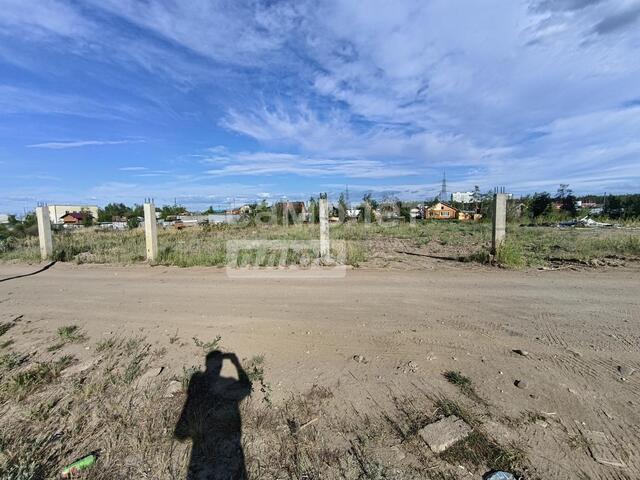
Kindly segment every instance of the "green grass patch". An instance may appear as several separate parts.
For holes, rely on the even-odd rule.
[[[0,369],[5,370],[11,370],[19,366],[25,361],[25,357],[14,352],[9,352],[11,353],[4,354],[0,356]]]
[[[498,470],[510,472],[517,478],[524,478],[523,473],[526,469],[526,456],[524,451],[514,446],[504,447],[500,445],[480,430],[474,430],[467,438],[455,444],[444,452],[440,454],[440,457],[453,465],[465,465],[474,468],[481,466],[485,466],[492,470]]]
[[[80,331],[79,327],[76,325],[69,325],[58,328],[57,333],[60,338],[64,341],[69,342],[77,342],[85,339],[84,335]]]
[[[498,248],[496,255],[496,260],[500,265],[512,268],[520,268],[526,265],[527,263],[522,247],[516,243],[509,241],[507,241]]]
[[[114,348],[116,344],[116,340],[113,338],[108,338],[110,339],[101,340],[96,343],[96,352],[99,352],[98,353],[110,350]]]
[[[40,386],[51,382],[59,376],[61,371],[70,365],[75,361],[74,357],[66,355],[53,362],[41,362],[25,370],[18,372],[7,382],[2,384],[2,391],[7,396],[22,399],[35,390]]]

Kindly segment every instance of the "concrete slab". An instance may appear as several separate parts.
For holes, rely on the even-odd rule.
[[[472,428],[457,416],[453,415],[423,427],[418,433],[423,439],[434,453],[439,453],[444,451],[457,442],[464,439],[472,432]]]

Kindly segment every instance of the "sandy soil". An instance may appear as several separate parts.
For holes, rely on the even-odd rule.
[[[191,269],[59,264],[37,275],[1,281],[37,269],[34,265],[0,265],[0,322],[22,315],[23,339],[16,345],[23,349],[55,341],[56,327],[77,323],[94,342],[113,335],[142,335],[162,346],[178,341],[183,347],[170,358],[162,358],[163,365],[174,370],[203,362],[202,350],[194,345],[193,336],[207,342],[220,334],[223,348],[245,358],[264,353],[275,400],[318,384],[332,388],[335,397],[360,410],[383,410],[394,394],[461,396],[442,376],[443,371],[458,370],[472,379],[478,395],[486,401],[491,414],[485,425],[500,441],[524,443],[531,463],[548,478],[640,478],[640,266],[584,271],[537,271],[521,272],[466,266],[417,271],[387,270],[349,270],[343,279],[230,279],[222,269],[195,268]],[[595,461],[586,440],[591,430],[605,433],[605,453],[625,466],[606,465]],[[542,413],[547,421],[514,425],[513,421],[529,412]],[[68,347],[79,357],[91,355],[83,344]],[[623,381],[617,367],[631,367],[638,370]],[[515,380],[526,380],[527,389],[514,387]],[[517,355],[512,349],[527,350],[528,356]],[[354,355],[364,355],[364,362],[353,361]]]

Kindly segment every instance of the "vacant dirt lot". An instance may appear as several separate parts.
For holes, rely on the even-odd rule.
[[[36,269],[35,265],[0,265],[0,323],[20,319],[0,340],[12,340],[5,350],[38,353],[43,360],[70,353],[83,363],[93,357],[95,343],[114,337],[144,336],[156,348],[166,348],[153,362],[167,377],[204,362],[201,342],[210,342],[219,335],[221,347],[245,359],[264,354],[264,375],[274,404],[318,386],[331,390],[334,411],[382,418],[398,398],[412,399],[420,406],[423,398],[450,397],[470,408],[488,434],[502,444],[517,445],[526,452],[531,478],[580,478],[625,479],[640,478],[640,270],[637,266],[583,271],[514,271],[464,266],[418,271],[349,269],[343,279],[229,279],[223,270],[214,268],[129,267],[59,264],[35,276],[7,279]],[[76,324],[88,339],[47,351],[56,341],[57,328]],[[448,382],[442,373],[456,370],[471,380],[475,395]],[[478,478],[482,471],[471,466],[453,472],[461,478]],[[604,432],[597,445],[591,432]],[[412,458],[395,458],[398,467]],[[515,380],[525,381],[526,388],[515,387]]]

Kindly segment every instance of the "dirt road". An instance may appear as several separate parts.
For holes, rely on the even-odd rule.
[[[332,388],[335,395],[359,410],[383,410],[395,393],[461,396],[442,376],[443,371],[456,370],[471,378],[477,393],[487,404],[486,428],[502,442],[519,441],[525,445],[531,462],[550,478],[640,478],[640,268],[581,271],[510,271],[479,268],[458,268],[439,271],[349,270],[343,279],[232,279],[219,269],[147,267],[81,266],[59,264],[37,275],[1,281],[37,269],[27,265],[0,265],[0,322],[22,315],[30,334],[22,340],[35,349],[52,342],[57,327],[77,323],[94,342],[113,335],[143,335],[160,346],[179,342],[184,347],[163,362],[171,369],[202,363],[202,350],[195,345],[193,337],[206,342],[220,335],[222,347],[245,358],[264,353],[267,375],[276,400],[318,384]],[[606,444],[598,448],[589,445],[590,431],[604,432]],[[546,421],[514,424],[529,412],[541,412]],[[618,366],[639,370],[622,381]],[[514,387],[515,380],[526,380],[527,389]],[[84,347],[77,345],[75,355],[85,356]],[[516,348],[529,353],[525,356],[512,352]]]

